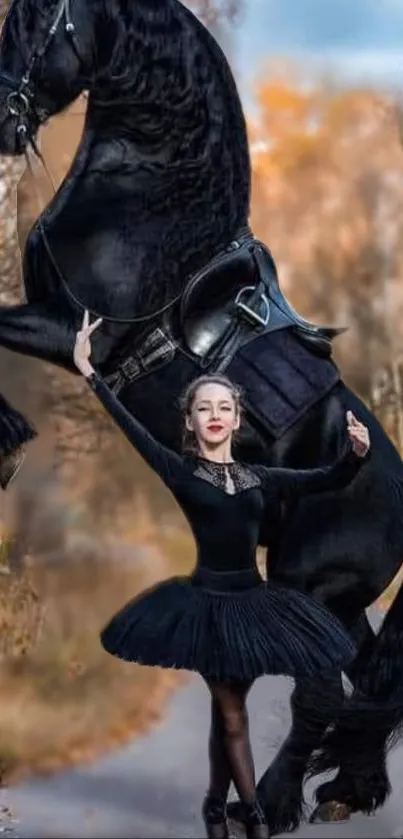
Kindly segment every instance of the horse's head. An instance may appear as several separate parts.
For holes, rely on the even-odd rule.
[[[0,44],[0,154],[22,154],[30,138],[34,138],[40,125],[53,115],[63,110],[88,86],[94,60],[94,31],[93,10],[97,3],[74,2],[74,10],[70,8],[70,0],[13,0],[4,23]]]

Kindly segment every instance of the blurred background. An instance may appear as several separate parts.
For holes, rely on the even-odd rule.
[[[281,284],[293,306],[303,315],[320,323],[347,325],[351,329],[335,343],[335,356],[344,378],[375,411],[403,453],[402,333],[403,283],[403,152],[400,133],[401,111],[403,4],[398,0],[354,0],[206,0],[189,0],[189,5],[214,32],[232,64],[247,115],[253,166],[252,229],[269,245],[277,262]],[[40,433],[15,484],[0,499],[0,779],[6,781],[36,770],[44,772],[91,757],[145,729],[163,713],[165,700],[179,681],[175,674],[127,666],[103,654],[97,632],[113,611],[143,587],[174,573],[188,573],[194,561],[194,550],[185,521],[168,492],[128,446],[82,381],[47,365],[0,350],[1,391],[38,424]],[[22,162],[0,158],[0,302],[18,303],[21,293],[20,249],[39,209],[32,179]],[[64,177],[80,140],[86,99],[81,99],[42,131],[40,146],[56,184]],[[49,182],[38,169],[41,190],[46,200],[52,195]],[[3,18],[9,3],[0,0]],[[381,605],[393,596],[393,585]]]

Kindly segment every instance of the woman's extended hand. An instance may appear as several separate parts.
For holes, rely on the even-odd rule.
[[[358,456],[363,457],[366,455],[370,447],[370,438],[368,428],[356,418],[352,411],[347,411],[346,418],[347,416],[347,429],[354,451]]]
[[[91,346],[90,337],[93,332],[98,328],[102,321],[102,318],[99,318],[90,325],[88,310],[85,310],[81,330],[77,332],[73,356],[75,364],[79,371],[86,377],[95,372],[89,361],[91,353]]]

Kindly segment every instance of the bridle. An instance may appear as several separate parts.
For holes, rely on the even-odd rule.
[[[55,13],[54,19],[45,35],[43,43],[34,47],[26,70],[20,80],[14,78],[4,71],[0,71],[0,79],[12,88],[7,98],[7,115],[17,119],[16,131],[17,135],[24,139],[26,144],[30,144],[37,155],[38,151],[34,138],[29,130],[28,116],[34,114],[39,125],[44,124],[51,115],[46,109],[40,106],[36,100],[35,91],[35,83],[33,78],[36,67],[45,55],[55,36],[61,23],[64,19],[64,32],[69,39],[76,55],[80,58],[79,49],[75,33],[75,26],[71,18],[70,0],[59,0]]]
[[[12,117],[16,119],[16,135],[22,138],[25,142],[24,155],[35,185],[40,211],[44,209],[45,203],[42,197],[36,178],[28,148],[31,147],[34,154],[41,163],[55,193],[56,189],[52,176],[39,149],[33,134],[29,129],[29,116],[33,114],[39,127],[45,123],[51,115],[44,107],[40,106],[36,100],[34,74],[36,67],[45,55],[54,38],[63,19],[64,19],[64,31],[70,40],[76,55],[80,57],[78,45],[75,33],[75,26],[71,18],[70,0],[59,0],[56,10],[54,19],[45,35],[43,43],[34,47],[25,72],[20,79],[16,79],[10,74],[0,69],[0,80],[11,88],[6,101],[6,119]]]

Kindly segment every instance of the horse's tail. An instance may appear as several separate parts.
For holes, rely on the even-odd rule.
[[[377,764],[383,763],[388,749],[400,741],[403,733],[403,586],[400,587],[394,601],[372,646],[369,657],[357,669],[354,679],[354,692],[345,702],[334,725],[326,734],[318,751],[312,756],[308,772],[310,776],[342,767],[343,774],[354,778],[367,776],[369,770]],[[376,806],[382,804],[390,789],[385,789],[382,795],[383,800],[376,801]]]

